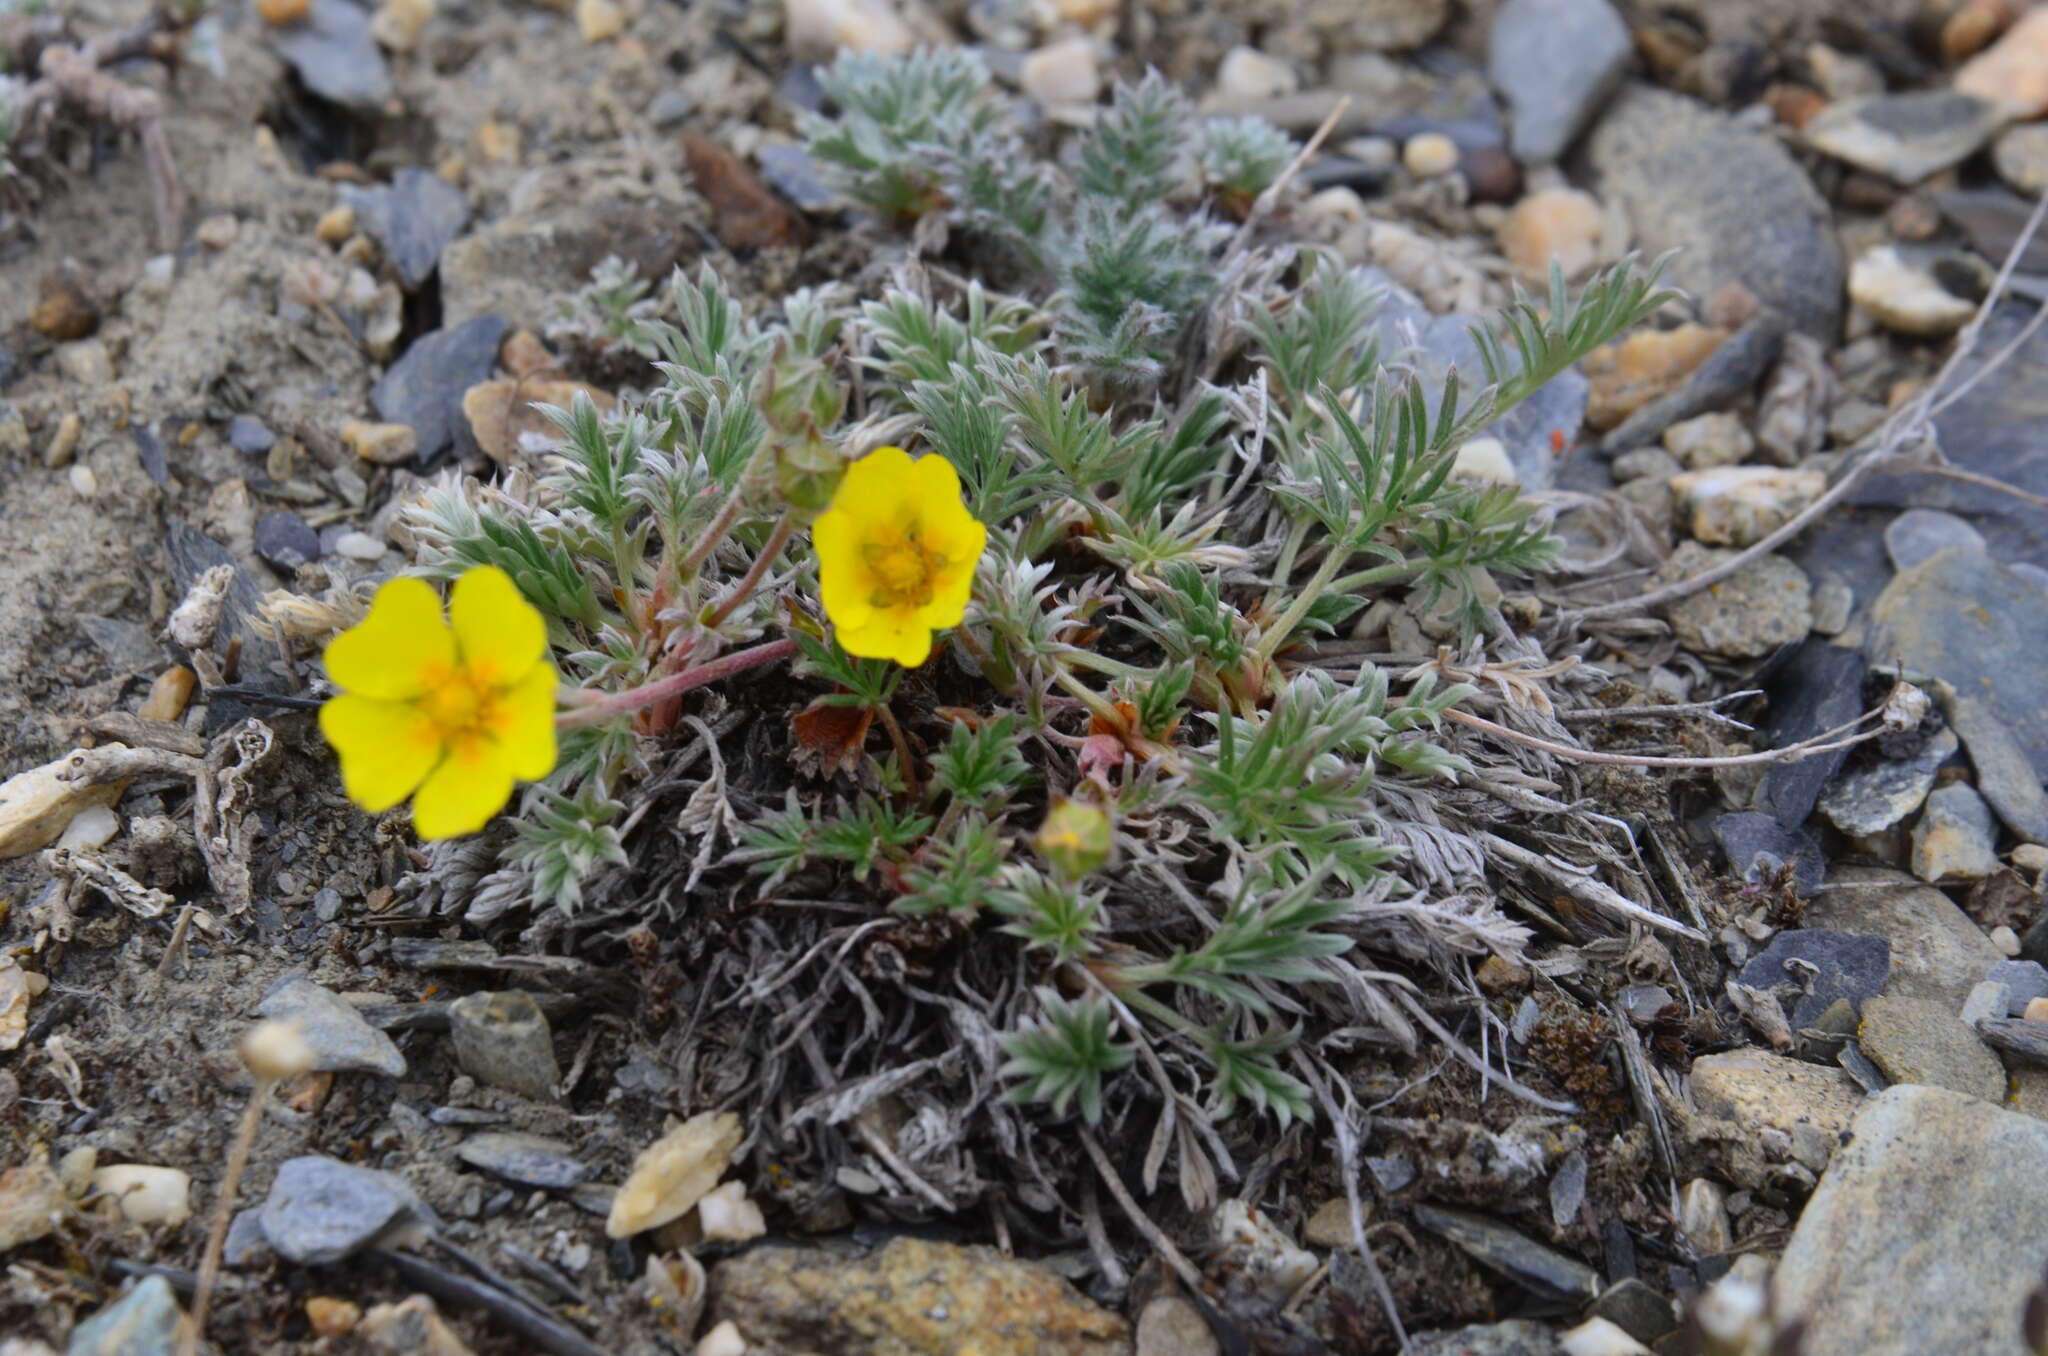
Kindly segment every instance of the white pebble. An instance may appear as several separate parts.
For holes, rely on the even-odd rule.
[[[113,1199],[120,1214],[130,1222],[141,1224],[161,1224],[174,1227],[190,1218],[190,1179],[186,1173],[176,1168],[138,1164],[102,1166],[92,1174],[92,1185],[102,1195]]]
[[[1230,98],[1249,101],[1275,98],[1294,93],[1299,87],[1299,76],[1289,65],[1248,46],[1237,46],[1226,55],[1217,71],[1216,84],[1219,93]]]
[[[729,1319],[720,1322],[701,1338],[694,1349],[695,1356],[743,1356],[748,1349],[748,1343],[734,1322]]]
[[[1498,438],[1482,437],[1463,444],[1457,452],[1453,469],[1454,475],[1464,478],[1510,485],[1519,484],[1519,479],[1503,443]]]
[[[1566,1356],[1650,1356],[1649,1350],[1625,1330],[1606,1318],[1595,1317],[1558,1337],[1559,1349]]]
[[[351,531],[340,536],[335,543],[335,550],[343,556],[353,560],[371,562],[381,559],[385,550],[384,545],[373,536],[359,531]]]
[[[1077,37],[1045,46],[1030,54],[1023,63],[1019,82],[1025,92],[1045,106],[1091,104],[1100,93],[1101,81],[1094,44],[1090,39]]]
[[[2020,938],[2011,926],[1999,926],[1990,931],[1989,938],[1993,945],[2004,955],[2009,958],[2019,956],[2021,948]]]
[[[75,815],[58,840],[56,847],[67,850],[96,850],[111,840],[120,831],[120,820],[111,808],[104,806],[90,806]]]
[[[68,473],[68,480],[73,490],[82,497],[90,498],[96,495],[98,488],[97,477],[90,467],[82,463],[76,463],[71,466]]]

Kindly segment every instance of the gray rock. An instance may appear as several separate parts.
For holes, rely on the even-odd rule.
[[[1409,1349],[1411,1356],[1556,1356],[1560,1349],[1556,1329],[1531,1320],[1510,1320],[1499,1323],[1468,1326],[1451,1332],[1416,1335]]]
[[[821,179],[812,160],[801,147],[770,143],[761,147],[757,153],[761,177],[765,183],[800,209],[810,213],[828,213],[845,207],[845,200]]]
[[[1858,1041],[1861,1049],[1893,1084],[1910,1083],[1931,1085],[1994,1102],[2002,1100],[2006,1081],[2001,1063],[1954,1010],[1935,999],[1880,995],[1865,1003]]]
[[[1678,1329],[1678,1319],[1672,1302],[1639,1279],[1629,1278],[1609,1286],[1589,1309],[1588,1316],[1605,1318],[1645,1345],[1653,1344]]]
[[[1862,690],[1867,665],[1860,651],[1809,637],[1777,656],[1758,680],[1769,700],[1769,746],[1780,748],[1805,741],[1854,721],[1864,710]],[[1792,829],[1806,823],[1824,789],[1848,756],[1848,750],[1838,750],[1767,769],[1754,808],[1773,814],[1781,826]]]
[[[1757,658],[1806,637],[1811,625],[1811,585],[1804,571],[1782,556],[1768,555],[1753,562],[1712,588],[1701,590],[1669,606],[1665,613],[1681,643],[1697,653],[1733,659]],[[1736,554],[1732,551],[1711,549],[1690,541],[1682,543],[1656,574],[1659,583],[1675,582],[1717,565]]]
[[[1773,1279],[1775,1309],[1807,1319],[1801,1356],[2025,1356],[2018,1320],[2026,1295],[2040,1280],[2039,1248],[2007,1244],[2048,1236],[2048,1124],[1943,1089],[1902,1085],[1873,1097],[1854,1121],[1853,1138],[1835,1158],[1803,1212]]]
[[[239,1210],[232,1219],[224,1243],[222,1256],[224,1264],[231,1268],[239,1269],[260,1263],[269,1257],[273,1251],[262,1226],[260,1205]]]
[[[1793,866],[1793,885],[1802,896],[1809,896],[1820,886],[1825,870],[1825,859],[1816,840],[1803,829],[1787,829],[1774,816],[1749,810],[1723,815],[1714,822],[1713,832],[1735,875],[1750,882],[1775,875],[1782,865]]]
[[[1510,148],[1517,159],[1525,163],[1546,163],[1558,159],[1611,94],[1626,70],[1634,50],[1628,27],[1607,0],[1510,0],[1498,10],[1490,33],[1488,71],[1491,82],[1507,99],[1512,113]]]
[[[139,623],[112,617],[82,615],[77,618],[80,631],[115,667],[133,673],[153,674],[162,665],[164,654],[161,644],[150,628]]]
[[[257,417],[245,413],[236,415],[230,420],[227,432],[228,441],[237,451],[247,454],[258,455],[268,452],[277,442],[276,434]]]
[[[1630,1019],[1638,1025],[1649,1025],[1674,1001],[1670,991],[1659,985],[1631,985],[1624,988],[1619,995],[1620,1004]]]
[[[1668,480],[1681,472],[1681,465],[1670,453],[1659,447],[1646,447],[1627,452],[1615,457],[1611,464],[1612,477],[1619,485],[1641,479]]]
[[[369,12],[348,0],[312,0],[310,13],[303,22],[268,31],[279,54],[291,65],[310,91],[324,99],[362,112],[379,113],[391,93],[390,75],[382,53],[370,34]]]
[[[1990,102],[1952,90],[1930,90],[1837,100],[1808,120],[1801,131],[1809,144],[1825,153],[1904,185],[1914,184],[1969,157],[1984,146],[2006,121],[2006,115]]]
[[[444,325],[454,326],[486,314],[501,314],[535,328],[550,319],[559,300],[590,281],[591,270],[612,254],[633,264],[638,275],[658,287],[666,283],[674,269],[696,258],[700,245],[686,223],[690,213],[683,204],[656,198],[593,193],[577,180],[552,182],[546,191],[557,196],[546,208],[517,212],[464,235],[447,246],[439,261]]]
[[[450,1006],[450,1028],[457,1059],[464,1070],[481,1081],[540,1101],[553,1101],[557,1097],[560,1075],[552,1044],[552,1032],[545,1014],[531,995],[515,991],[472,993]]]
[[[420,168],[406,168],[396,171],[389,186],[342,186],[342,200],[354,209],[360,226],[381,245],[407,291],[416,290],[436,268],[443,248],[454,240],[468,220],[468,204],[461,190],[438,175]]]
[[[1906,570],[1920,564],[1941,550],[1959,548],[1983,552],[1986,548],[1985,538],[1964,519],[1940,510],[1910,509],[1900,515],[1885,529],[1884,540],[1887,552],[1896,570]]]
[[[1873,604],[1871,654],[1878,666],[1894,664],[1946,681],[1956,696],[1944,705],[1980,773],[1980,788],[2007,823],[2024,836],[2039,840],[2047,833],[2040,783],[2048,774],[2048,595],[1982,551],[1944,550],[1899,573]],[[2018,767],[2022,756],[2030,771]]]
[[[1932,789],[1940,766],[1954,755],[1960,744],[1952,730],[1943,729],[1928,741],[1920,754],[1911,759],[1876,763],[1858,768],[1837,779],[1820,798],[1819,809],[1838,829],[1853,836],[1870,836],[1903,821],[1923,804]]]
[[[1990,808],[1974,789],[1963,783],[1952,783],[1930,793],[1912,835],[1912,867],[1914,874],[1931,883],[1944,880],[1976,880],[1995,873],[2001,868],[1996,853],[1996,828]]]
[[[1548,1194],[1553,1224],[1560,1230],[1569,1230],[1577,1218],[1585,1199],[1589,1165],[1584,1152],[1575,1149],[1561,1160],[1549,1183]]]
[[[408,1066],[403,1056],[389,1037],[371,1026],[352,1005],[302,975],[291,975],[273,985],[260,1002],[258,1012],[266,1018],[296,1024],[315,1055],[315,1070],[334,1072],[365,1072],[393,1078],[403,1076]]]
[[[160,1275],[150,1275],[133,1285],[126,1293],[74,1327],[66,1346],[66,1356],[175,1356],[183,1314],[170,1284]]]
[[[2012,991],[2007,985],[1989,979],[1973,987],[1966,999],[1959,1015],[1964,1024],[1974,1029],[1983,1021],[2001,1019],[2009,1015]]]
[[[2034,1021],[2021,1018],[1999,1018],[1984,1021],[1977,1026],[1977,1033],[1986,1044],[2012,1057],[2012,1061],[2022,1065],[2036,1067],[2048,1066],[2048,1022]]]
[[[350,1165],[325,1156],[309,1155],[286,1160],[279,1168],[260,1216],[265,1237],[280,1256],[303,1265],[322,1265],[338,1261],[392,1233],[418,1224],[437,1229],[439,1222],[403,1178],[393,1173]]]
[[[1828,207],[1796,160],[1767,136],[1740,125],[1694,99],[1632,84],[1611,103],[1587,141],[1588,158],[1599,179],[1599,197],[1620,205],[1632,224],[1636,247],[1652,255],[1679,248],[1666,279],[1704,298],[1730,280],[1741,282],[1760,302],[1783,313],[1793,327],[1832,344],[1837,336],[1846,276]]]
[[[1836,1062],[1866,1093],[1874,1094],[1889,1086],[1889,1082],[1856,1042],[1852,1040],[1843,1043],[1836,1053]]]
[[[1412,1184],[1417,1176],[1417,1169],[1410,1160],[1398,1156],[1367,1157],[1366,1164],[1382,1191],[1389,1193],[1397,1192]]]
[[[340,892],[330,888],[323,888],[315,893],[313,903],[316,917],[322,922],[333,922],[340,914],[345,903]]]
[[[2048,968],[2036,961],[2023,959],[2005,959],[1991,966],[1984,977],[1986,981],[2004,986],[2009,992],[2007,1007],[1995,1016],[2018,1016],[2023,1013],[2027,1004],[2035,998],[2048,997]]]
[[[596,1169],[574,1157],[571,1146],[544,1137],[512,1132],[489,1132],[471,1136],[457,1149],[457,1156],[464,1162],[522,1185],[557,1190],[569,1190],[589,1179]]]
[[[504,318],[489,314],[418,338],[376,384],[370,395],[381,420],[409,425],[415,430],[420,460],[430,459],[452,443],[459,429],[466,438],[468,427],[460,409],[462,397],[470,387],[489,378],[495,367],[498,349],[508,327]]]
[[[289,510],[273,510],[256,519],[253,534],[255,550],[265,561],[289,576],[301,566],[319,558],[322,553],[319,536],[299,515]]]
[[[1768,991],[1786,983],[1803,990],[1791,1004],[1791,1026],[1796,1030],[1812,1026],[1836,1001],[1846,1001],[1856,1009],[1881,991],[1890,973],[1890,945],[1881,937],[1824,929],[1797,929],[1778,933],[1764,950],[1750,959],[1738,976],[1741,984]]]
[[[1975,923],[1942,892],[1899,872],[1873,867],[1839,866],[1830,875],[1826,887],[1804,909],[1801,921],[1810,926],[1860,932],[1885,938],[1891,948],[1891,971],[1884,993],[1939,999],[1950,1013],[1959,1011],[1969,992],[2002,957]]]
[[[2048,593],[2048,569],[2028,562],[2018,562],[2008,566],[2014,573],[2032,582],[2044,591]]]
[[[1459,1247],[1483,1265],[1546,1297],[1583,1301],[1592,1299],[1599,1292],[1600,1280],[1592,1268],[1532,1240],[1490,1218],[1469,1212],[1419,1204],[1412,1208],[1416,1223]]]
[[[2015,126],[2000,134],[1992,147],[1992,161],[1999,175],[2012,187],[2030,197],[2038,196],[2048,185],[2048,126],[2037,122]]]

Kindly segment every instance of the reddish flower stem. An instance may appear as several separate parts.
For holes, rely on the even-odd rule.
[[[557,729],[577,728],[650,707],[702,685],[715,682],[754,667],[791,657],[799,651],[793,640],[779,640],[744,649],[620,693],[597,695],[586,694],[584,702],[557,716]]]

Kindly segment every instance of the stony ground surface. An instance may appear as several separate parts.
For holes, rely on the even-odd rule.
[[[1618,931],[1552,879],[1510,897],[1541,929],[1536,965],[1478,967],[1492,1020],[1463,1034],[1575,1115],[1541,1114],[1458,1062],[1365,1046],[1350,1068],[1371,1116],[1360,1182],[1375,1259],[1420,1352],[1696,1351],[1678,1319],[1705,1285],[1774,1267],[1780,1313],[1809,1317],[1805,1353],[2020,1353],[2020,1308],[2048,1258],[2048,919],[2048,512],[2048,338],[2028,327],[2048,289],[2048,243],[2034,242],[1915,443],[1798,538],[1656,614],[1568,615],[1735,558],[1830,490],[1938,374],[2048,178],[2048,10],[2005,0],[1221,4],[580,1],[562,9],[507,0],[273,0],[208,9],[199,59],[116,71],[160,94],[185,203],[168,253],[134,139],[85,128],[0,221],[0,775],[138,734],[181,757],[254,715],[271,740],[217,758],[228,852],[248,861],[244,899],[222,898],[212,847],[193,838],[189,765],[159,762],[71,824],[58,858],[22,844],[0,872],[0,1351],[168,1352],[250,1085],[232,1041],[259,1014],[304,1021],[327,1067],[268,1095],[210,1332],[220,1351],[1012,1352],[1393,1351],[1397,1345],[1355,1254],[1328,1134],[1297,1125],[1266,1145],[1213,1219],[1145,1201],[1205,1277],[1191,1292],[1104,1203],[1116,1239],[1050,1251],[991,1211],[906,1226],[870,1205],[861,1170],[799,1184],[678,1093],[676,977],[656,938],[601,964],[556,934],[501,952],[447,918],[389,915],[418,849],[348,806],[304,710],[242,704],[165,632],[171,611],[209,565],[234,566],[238,602],[276,588],[313,596],[399,567],[392,508],[428,470],[510,455],[505,378],[616,389],[624,376],[550,338],[557,305],[613,254],[652,280],[705,260],[756,299],[848,272],[875,247],[795,151],[794,114],[820,98],[807,66],[838,46],[975,45],[1012,98],[1078,120],[1110,80],[1156,65],[1214,111],[1260,113],[1302,137],[1347,101],[1278,223],[1376,272],[1435,360],[1463,361],[1459,323],[1545,275],[1668,250],[1686,301],[1566,377],[1466,461],[1554,503],[1580,571],[1524,584],[1532,633],[1614,676],[1602,706],[1671,706],[1757,689],[1716,719],[1590,715],[1577,733],[1612,748],[1717,756],[1801,742],[1855,719],[1903,672],[1929,697],[1884,738],[1790,764],[1675,774],[1593,765],[1574,775],[1581,808],[1637,826],[1645,904],[1700,928],[1711,945]],[[760,1243],[737,1194],[627,1243],[605,1232],[641,1152],[666,1135],[675,1164],[774,1198]],[[296,691],[292,643],[229,609],[214,664]],[[78,36],[120,33],[146,16],[124,0],[88,0],[60,12]],[[1384,648],[1422,660],[1435,646],[1402,614]],[[183,903],[213,919],[162,965]],[[1111,1146],[1134,1184],[1145,1145]],[[0,7],[0,47],[30,20]]]

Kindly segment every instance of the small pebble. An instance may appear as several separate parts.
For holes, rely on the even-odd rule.
[[[311,0],[257,0],[256,9],[263,22],[274,27],[281,27],[300,23],[309,16],[311,9]]]
[[[1991,942],[2002,954],[2009,958],[2016,957],[2020,954],[2020,939],[2013,928],[2002,925],[1991,930],[1988,935]]]
[[[0,454],[15,456],[27,455],[32,446],[26,422],[19,409],[11,404],[0,404]],[[4,374],[0,374],[0,380],[4,380]]]
[[[556,1099],[560,1073],[553,1049],[551,1028],[545,1014],[531,995],[515,991],[474,993],[454,1002],[450,1008],[451,1036],[459,1065],[469,1074],[483,1082],[542,1102]]]
[[[1456,167],[1459,157],[1458,148],[1451,138],[1441,133],[1430,132],[1421,134],[1409,139],[1403,149],[1403,163],[1410,173],[1422,178],[1437,177],[1448,173]]]
[[[579,32],[587,44],[593,44],[616,37],[625,29],[627,18],[626,10],[614,0],[576,0],[575,13]]]
[[[210,217],[201,222],[195,233],[198,242],[212,250],[224,250],[234,243],[239,233],[239,221],[231,215],[222,214]]]
[[[1289,65],[1251,47],[1240,45],[1226,54],[1216,73],[1216,92],[1233,100],[1253,101],[1277,98],[1295,93],[1300,85],[1299,76]]]
[[[2022,1015],[2026,1021],[2048,1022],[2048,997],[2037,997],[2028,1002]]]
[[[2010,855],[2013,866],[2022,871],[2037,877],[2048,871],[2048,846],[2028,843],[2014,848]]]
[[[373,562],[382,558],[385,549],[383,543],[369,534],[358,531],[351,531],[343,534],[335,543],[335,551],[349,559],[365,562]]]
[[[72,488],[80,497],[90,498],[97,494],[98,488],[97,477],[90,467],[82,464],[75,464],[69,469],[68,478]]]
[[[1529,194],[1511,210],[1498,232],[1499,243],[1510,264],[1526,282],[1546,282],[1553,260],[1569,281],[1589,271],[1596,261],[1603,220],[1599,204],[1590,196],[1575,189],[1553,189]],[[1410,142],[1411,149],[1423,137]]]
[[[411,460],[417,454],[418,442],[416,431],[410,425],[356,420],[345,424],[340,433],[341,441],[360,459],[378,464],[393,465]]]
[[[410,52],[417,46],[420,34],[435,12],[434,0],[384,0],[370,20],[370,33],[378,44],[393,52]]]
[[[316,1335],[322,1337],[342,1337],[352,1333],[362,1318],[361,1307],[348,1300],[325,1296],[311,1296],[305,1302],[304,1307],[309,1324]]]
[[[192,670],[182,665],[174,665],[158,675],[137,714],[145,719],[173,722],[181,717],[196,685],[196,677]]]
[[[82,434],[83,423],[81,418],[75,411],[62,416],[44,454],[44,464],[51,469],[60,468],[71,463]]]
[[[315,236],[321,242],[336,247],[345,242],[356,232],[356,214],[352,205],[342,204],[331,209],[321,216],[315,227]]]
[[[56,845],[59,849],[74,850],[96,850],[112,840],[120,831],[120,820],[114,809],[101,805],[93,805],[86,808],[75,815],[59,837]]]
[[[1094,43],[1086,38],[1076,37],[1042,47],[1024,59],[1019,83],[1026,94],[1047,106],[1089,104],[1100,94],[1101,80]]]

